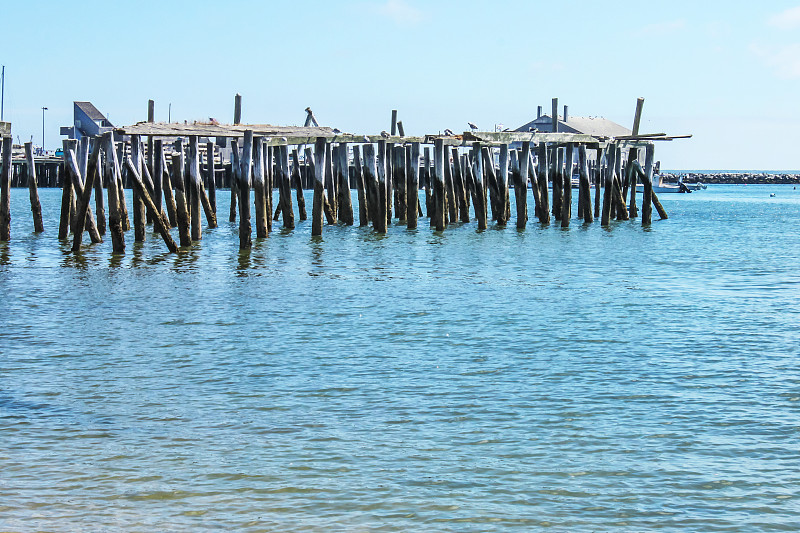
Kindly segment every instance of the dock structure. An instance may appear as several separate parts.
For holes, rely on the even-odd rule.
[[[109,131],[81,142],[65,141],[64,159],[50,158],[38,161],[29,155],[25,160],[12,161],[10,136],[3,136],[2,199],[0,206],[0,240],[10,239],[9,186],[30,186],[33,217],[39,209],[35,185],[63,187],[60,238],[89,229],[92,243],[99,242],[106,227],[102,190],[106,191],[115,254],[125,252],[125,233],[130,227],[122,186],[134,188],[135,241],[146,239],[145,223],[152,224],[170,251],[179,251],[202,239],[202,218],[209,229],[217,226],[216,188],[231,188],[230,222],[239,218],[240,249],[252,247],[251,208],[255,213],[256,239],[269,237],[273,221],[282,218],[285,231],[296,228],[292,189],[297,193],[299,221],[306,219],[302,189],[313,189],[312,236],[322,236],[325,224],[353,225],[357,211],[361,227],[370,224],[376,232],[384,234],[393,223],[417,229],[419,216],[427,217],[435,231],[446,231],[448,226],[476,221],[478,231],[486,229],[489,220],[501,227],[513,222],[518,230],[525,230],[529,218],[528,189],[533,201],[533,215],[542,226],[554,224],[567,229],[573,216],[589,225],[599,218],[602,225],[641,216],[642,226],[651,224],[653,207],[661,218],[668,218],[653,189],[654,143],[680,138],[663,134],[639,134],[642,99],[638,101],[633,130],[614,137],[560,131],[555,119],[552,130],[485,132],[476,130],[420,136],[406,136],[394,110],[391,131],[374,135],[352,134],[318,125],[309,108],[305,127],[241,124],[241,97],[237,95],[234,124],[154,122],[150,100],[148,120]],[[636,182],[644,186],[641,210],[636,202]],[[180,247],[171,238],[169,228],[178,227]],[[89,205],[93,191],[96,197],[97,221]],[[73,251],[80,252],[81,235],[73,236]],[[512,218],[510,202],[511,188],[516,199],[516,213]],[[572,186],[577,189],[577,209],[573,210]],[[425,211],[419,198],[420,189],[425,191]],[[351,203],[351,190],[357,189],[356,206]],[[40,219],[35,231],[44,230]]]

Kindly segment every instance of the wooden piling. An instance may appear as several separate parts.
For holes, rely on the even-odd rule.
[[[98,231],[101,236],[105,235],[107,227],[105,203],[103,194],[104,182],[107,178],[104,177],[104,167],[102,161],[97,164],[97,174],[94,180],[95,206],[95,213]],[[99,137],[94,149],[102,153],[102,140]]]
[[[388,203],[387,198],[389,190],[387,182],[391,180],[387,176],[387,165],[388,153],[387,155],[388,146],[385,140],[380,140],[378,143],[378,155],[376,167],[377,189],[376,201],[377,201],[376,219],[374,225],[374,230],[380,233],[386,233],[388,224],[388,213],[387,209]]]
[[[499,164],[499,173],[497,182],[498,188],[498,196],[499,212],[498,223],[501,225],[506,225],[510,217],[509,181],[508,175],[509,163],[509,145],[504,143],[500,145]]]
[[[307,219],[307,214],[304,196],[301,170],[299,158],[298,149],[294,148],[291,153],[292,163],[291,180],[295,188],[298,207],[299,220],[303,221]]]
[[[112,242],[112,253],[125,254],[125,244],[122,209],[119,197],[119,183],[121,180],[121,174],[113,139],[113,132],[108,132],[103,135],[103,141],[105,149],[105,173],[108,178],[107,188],[109,209],[109,230],[111,234]]]
[[[235,96],[234,109],[234,125],[237,125],[241,123],[242,99],[241,95],[237,93]]]
[[[266,209],[265,176],[264,167],[264,141],[263,137],[259,136],[254,138],[253,188],[254,192],[254,203],[256,234],[256,238],[265,238],[268,236],[267,221],[269,214]]]
[[[216,217],[217,212],[216,197],[216,164],[214,154],[214,143],[210,141],[206,143],[206,162],[207,172],[206,174],[208,197],[211,209]]]
[[[565,165],[562,182],[563,186],[563,197],[560,216],[562,228],[567,228],[570,224],[572,200],[572,189],[571,180],[573,169],[574,143],[568,143],[566,148],[564,161]]]
[[[444,165],[445,153],[443,139],[436,138],[434,148],[434,196],[435,206],[434,217],[433,221],[436,231],[443,231],[445,227],[445,219],[446,199]]]
[[[553,216],[557,222],[561,222],[561,209],[563,197],[563,177],[564,155],[564,149],[560,147],[553,147],[551,150],[550,169],[549,173],[552,185],[552,212]]]
[[[194,241],[198,241],[202,239],[201,206],[200,160],[198,137],[192,134],[189,138],[189,179],[188,181],[190,189],[189,199],[192,239]]]
[[[76,219],[76,230],[73,236],[72,253],[80,252],[83,230],[87,228],[93,243],[100,243],[102,239],[97,229],[96,224],[91,212],[90,201],[96,178],[100,149],[96,140],[91,159],[86,166],[85,182],[81,177],[81,172],[74,160],[74,154],[71,150],[67,155],[68,170],[72,173],[73,186],[77,194]],[[84,149],[88,155],[88,144]]]
[[[484,188],[488,189],[489,199],[493,221],[497,221],[501,217],[500,213],[501,209],[498,193],[498,180],[494,163],[494,148],[485,146],[482,149],[483,172],[484,178]]]
[[[450,150],[445,146],[443,154],[444,179],[445,193],[445,225],[458,221],[458,208],[456,200],[452,166],[450,158]]]
[[[467,224],[470,220],[467,196],[468,194],[465,182],[461,158],[457,147],[452,147],[450,151],[452,157],[453,167],[453,182],[455,197],[455,201],[460,221]]]
[[[323,197],[323,209],[328,224],[333,225],[338,223],[335,202],[330,199],[327,195],[330,191],[332,186],[335,191],[334,172],[333,168],[334,164],[334,146],[329,142],[326,146],[326,160],[324,179],[324,185],[326,189],[326,195]]]
[[[393,180],[395,184],[396,200],[396,210],[399,224],[407,223],[408,208],[407,180],[405,162],[405,148],[401,145],[396,145],[393,149],[393,162],[392,166],[393,172]]]
[[[353,145],[353,151],[355,176],[357,191],[357,195],[359,207],[359,226],[367,226],[369,222],[369,209],[367,199],[367,191],[364,176],[364,171],[361,156],[361,147],[358,145]]]
[[[135,234],[134,238],[135,242],[144,242],[146,238],[145,226],[146,222],[146,208],[143,199],[139,196],[138,188],[134,187],[133,190],[134,230]],[[143,161],[142,155],[141,144],[139,135],[131,135],[131,153],[130,157],[136,170],[137,175],[141,177]]]
[[[594,206],[594,218],[600,217],[601,194],[602,178],[602,165],[603,149],[599,147],[596,150],[596,162],[593,174],[593,177],[595,185]]]
[[[172,156],[172,167],[171,182],[174,187],[176,206],[176,212],[177,224],[179,231],[180,246],[184,247],[192,245],[190,222],[187,205],[188,201],[186,195],[184,173],[184,161],[182,140],[178,139],[175,144],[175,148],[178,153]]]
[[[154,144],[154,148],[155,152],[154,157],[160,162],[157,167],[161,173],[154,176],[154,180],[160,180],[162,183],[162,190],[164,197],[164,202],[166,206],[166,212],[170,227],[177,227],[177,213],[170,175],[168,171],[162,141],[158,138]]]
[[[265,153],[265,159],[263,164],[265,176],[265,200],[267,232],[271,234],[272,228],[273,218],[271,215],[273,211],[273,190],[275,186],[275,174],[273,165],[274,157],[274,146],[266,146]]]
[[[74,198],[72,186],[72,182],[66,170],[66,155],[70,148],[76,144],[74,140],[66,139],[62,141],[62,148],[63,154],[62,158],[64,162],[62,180],[62,196],[59,227],[58,240],[67,240],[72,224],[72,214],[74,210]]]
[[[240,163],[239,180],[239,230],[240,250],[250,249],[252,245],[251,232],[252,234],[250,203],[250,196],[251,180],[253,157],[253,130],[246,130],[244,136],[242,155]]]
[[[337,167],[336,173],[337,179],[337,192],[339,219],[346,225],[354,225],[354,219],[349,178],[349,151],[347,143],[340,142],[338,146]]]
[[[380,212],[376,161],[375,154],[375,147],[372,143],[363,145],[363,170],[365,193],[368,199],[368,208],[367,212],[373,225],[373,229],[376,231],[380,224],[378,213]]]
[[[601,221],[601,225],[606,226],[610,225],[612,200],[612,194],[616,156],[617,151],[615,145],[609,144],[605,152],[606,154],[606,163],[601,174],[604,179],[603,202]]]
[[[516,151],[512,152],[512,176],[515,190],[516,210],[516,229],[525,229],[528,220],[527,203],[527,198],[530,149],[530,141],[523,141],[522,145],[521,154],[517,162]]]
[[[407,178],[406,187],[407,203],[406,207],[407,211],[407,229],[416,229],[418,225],[419,176],[420,142],[412,142],[407,153]]]
[[[11,219],[10,198],[10,192],[13,169],[12,158],[12,145],[13,141],[11,136],[4,136],[2,139],[2,174],[0,174],[0,241],[10,241],[10,223]]]
[[[330,175],[326,175],[326,184],[327,200],[331,211],[334,225],[338,220],[339,215],[338,210],[338,202],[337,195],[338,181],[336,173],[336,168],[338,165],[338,159],[333,152],[334,148],[333,146],[329,144],[326,156],[327,162],[326,166],[330,167],[331,173]]]
[[[132,184],[137,191],[153,221],[155,228],[161,236],[170,252],[177,253],[179,248],[169,233],[168,222],[165,216],[157,207],[153,201],[144,183],[142,178],[137,172],[136,166],[130,157],[125,161],[132,178]]]
[[[291,196],[291,189],[289,169],[288,145],[281,145],[275,148],[277,152],[276,165],[276,169],[280,169],[280,178],[279,182],[280,190],[280,202],[284,228],[290,229],[294,229],[295,225],[293,209],[293,204]]]
[[[431,163],[430,158],[430,147],[426,146],[423,153],[422,177],[423,187],[425,192],[426,216],[429,218],[431,226],[433,226],[433,213],[434,209],[433,202],[433,195],[431,174],[430,167]]]
[[[472,180],[475,191],[474,209],[476,218],[478,222],[478,230],[485,230],[487,227],[487,218],[486,189],[484,179],[482,150],[480,142],[475,142],[473,145],[473,159]]]
[[[314,188],[312,208],[312,236],[318,236],[322,235],[323,219],[323,205],[326,157],[326,149],[327,141],[325,137],[318,137],[315,142],[314,152]]]
[[[538,174],[539,204],[537,209],[540,223],[545,224],[550,224],[549,198],[548,195],[548,172],[549,168],[548,161],[548,148],[545,143],[540,143],[538,147],[539,151]]]
[[[27,183],[29,190],[29,195],[35,233],[39,233],[44,231],[41,205],[38,193],[37,182],[37,176],[31,141],[24,144],[27,164]]]
[[[580,178],[579,185],[579,205],[581,205],[579,216],[587,223],[592,223],[593,219],[590,198],[590,191],[589,170],[587,152],[586,146],[582,143],[579,147],[578,154]]]

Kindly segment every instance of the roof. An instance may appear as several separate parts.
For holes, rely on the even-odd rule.
[[[559,120],[559,131],[585,134],[597,137],[609,137],[628,136],[632,134],[631,130],[612,121],[602,117],[585,117],[569,116],[567,121]],[[548,115],[542,115],[542,116],[517,128],[515,131],[528,132],[532,128],[540,131],[547,132],[551,131],[552,118]]]
[[[97,121],[101,121],[107,118],[90,102],[81,102],[75,101],[74,104],[77,108],[81,109],[91,120]]]

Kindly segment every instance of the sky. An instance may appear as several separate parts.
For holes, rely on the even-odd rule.
[[[396,108],[407,135],[466,130],[468,120],[491,132],[498,123],[515,129],[535,117],[538,104],[548,113],[554,96],[575,116],[602,116],[631,128],[637,97],[645,97],[641,133],[693,134],[692,139],[658,143],[656,154],[666,169],[743,169],[799,170],[800,159],[800,0],[738,1],[494,1],[348,0],[326,1],[161,1],[114,2],[86,0],[67,6],[64,2],[0,0],[0,61],[6,72],[4,115],[17,139],[42,143],[42,106],[45,111],[45,147],[52,150],[60,145],[59,127],[73,124],[73,101],[91,100],[115,125],[128,125],[147,118],[147,99],[155,100],[156,121],[176,120],[232,120],[235,93],[243,97],[242,122],[301,126],[309,105],[321,124],[358,134],[376,134],[390,126],[391,110]]]

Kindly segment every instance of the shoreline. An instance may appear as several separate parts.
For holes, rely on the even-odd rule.
[[[723,173],[665,173],[661,174],[664,181],[668,183],[677,183],[680,178],[685,183],[724,184],[800,184],[800,174],[774,173],[733,173],[725,172]]]

